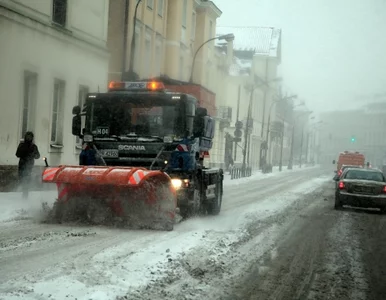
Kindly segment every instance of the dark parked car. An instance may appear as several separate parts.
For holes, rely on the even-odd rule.
[[[342,165],[341,169],[336,173],[333,179],[334,180],[336,181],[343,173],[347,168],[362,168],[362,166],[356,165]]]
[[[344,205],[366,208],[379,208],[383,214],[386,212],[386,181],[385,177],[381,171],[376,169],[347,168],[337,181],[335,197],[335,209],[340,209]]]
[[[337,172],[336,173],[334,177],[333,178],[334,182],[335,180],[335,188],[337,188],[337,183],[341,176],[342,176],[343,172],[349,168],[362,168],[362,166],[354,165],[342,165],[341,169]]]

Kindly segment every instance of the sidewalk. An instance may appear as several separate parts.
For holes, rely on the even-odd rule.
[[[283,166],[281,172],[279,171],[279,167],[277,166],[273,167],[272,173],[268,173],[264,174],[259,170],[253,171],[251,176],[249,177],[245,177],[237,179],[231,179],[231,175],[227,171],[224,175],[224,185],[228,186],[232,185],[236,185],[252,181],[260,180],[266,178],[274,177],[284,173],[294,172],[298,172],[307,169],[316,168],[320,167],[319,165],[309,166],[303,166],[300,169],[298,165],[297,166],[293,166],[293,170],[289,170],[288,171],[287,166]]]

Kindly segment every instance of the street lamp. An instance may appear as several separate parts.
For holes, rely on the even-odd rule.
[[[194,55],[192,65],[190,77],[189,83],[193,83],[193,75],[195,63],[196,58],[199,51],[204,45],[214,40],[225,40],[228,42],[233,41],[235,37],[234,34],[230,33],[230,34],[223,35],[212,38],[206,41],[199,46]]]
[[[294,142],[295,133],[295,129],[296,121],[301,117],[305,115],[309,115],[313,113],[312,111],[307,111],[302,114],[301,114],[294,120],[292,134],[291,142],[290,159],[287,169],[290,170],[292,170],[293,166]]]
[[[136,75],[135,73],[134,75],[134,63],[135,41],[135,33],[136,25],[137,13],[138,7],[142,0],[137,0],[137,1],[134,13],[133,22],[133,31],[131,44],[130,53],[129,72],[128,76],[130,77],[130,80],[137,80]]]

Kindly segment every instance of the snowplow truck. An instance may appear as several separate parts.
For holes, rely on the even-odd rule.
[[[73,107],[72,134],[82,140],[82,151],[79,157],[79,165],[64,165],[46,168],[43,174],[43,182],[56,183],[58,191],[58,198],[54,205],[53,214],[56,221],[62,222],[80,216],[87,217],[88,221],[98,223],[113,219],[135,227],[166,230],[173,230],[177,213],[184,217],[200,214],[218,215],[221,209],[223,190],[223,169],[204,167],[204,158],[212,147],[215,126],[214,119],[209,116],[206,109],[198,106],[198,101],[193,95],[167,91],[163,83],[155,81],[135,81],[133,82],[111,82],[106,93],[89,93],[86,97],[83,107],[77,106]]]

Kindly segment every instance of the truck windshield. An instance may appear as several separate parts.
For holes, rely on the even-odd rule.
[[[96,136],[127,136],[132,135],[149,137],[152,136],[164,137],[164,136],[176,134],[175,125],[178,112],[176,105],[162,105],[156,104],[152,106],[152,102],[134,103],[126,101],[100,101],[96,100],[91,103],[90,110],[87,115],[89,119],[86,121],[91,132]]]

